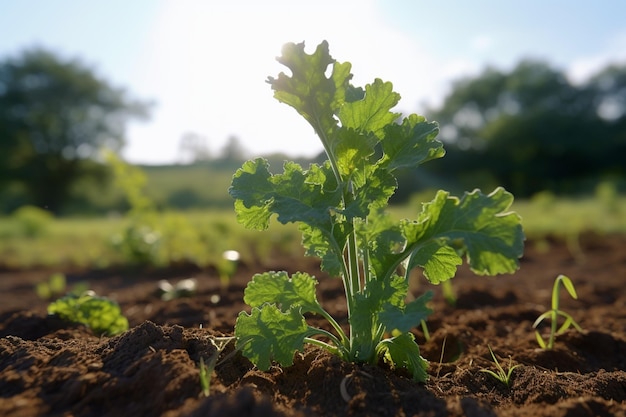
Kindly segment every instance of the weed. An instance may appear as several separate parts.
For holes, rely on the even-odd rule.
[[[522,365],[511,366],[511,358],[509,358],[509,366],[507,372],[503,369],[490,346],[488,345],[489,350],[497,370],[496,372],[486,369],[479,370],[492,376],[504,384],[508,387],[510,387],[510,384],[513,370]]]

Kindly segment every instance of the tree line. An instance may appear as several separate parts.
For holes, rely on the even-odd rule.
[[[600,181],[609,181],[623,187],[626,175],[626,66],[608,65],[583,83],[575,84],[568,79],[565,73],[543,61],[523,60],[509,72],[489,68],[476,77],[467,78],[457,81],[441,106],[428,112],[428,117],[440,122],[440,137],[446,145],[447,157],[432,165],[431,176],[466,184],[477,181],[484,185],[502,185],[520,197],[527,197],[546,189],[558,194],[577,194],[587,191]]]
[[[544,61],[523,60],[509,72],[489,67],[479,75],[457,80],[440,107],[427,109],[426,116],[440,123],[440,138],[445,144],[447,157],[401,175],[398,199],[406,199],[412,193],[428,188],[444,187],[453,191],[476,187],[490,188],[501,184],[520,198],[545,190],[561,194],[574,194],[588,191],[600,181],[611,181],[624,188],[626,169],[626,65],[609,65],[582,83],[572,83],[564,72]],[[97,152],[104,147],[118,152],[124,146],[126,125],[132,120],[149,118],[151,103],[133,98],[126,90],[113,85],[80,60],[63,58],[47,49],[30,49],[0,60],[0,213],[7,213],[24,204],[40,206],[58,214],[72,200],[77,184],[89,183],[94,187],[106,187],[109,183],[109,168],[96,159]],[[187,148],[206,150],[196,138],[188,139]],[[239,155],[243,153],[232,140],[232,153]]]

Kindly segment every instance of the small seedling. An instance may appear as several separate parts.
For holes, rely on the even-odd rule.
[[[65,294],[70,292],[76,295],[79,295],[88,290],[88,283],[83,281],[74,283],[71,288],[71,291],[68,291],[67,279],[64,273],[55,273],[50,276],[48,280],[37,284],[35,290],[40,299],[49,300],[58,298]]]
[[[50,276],[48,280],[43,282],[38,283],[35,288],[37,294],[41,299],[48,300],[59,297],[65,293],[67,285],[66,276],[62,273],[55,273]]]
[[[513,370],[521,365],[517,365],[511,366],[511,358],[509,358],[509,366],[508,371],[505,371],[497,359],[493,351],[489,345],[488,346],[489,350],[497,369],[497,372],[492,371],[487,369],[481,369],[480,371],[488,374],[492,376],[504,384],[509,388],[511,380]]]
[[[199,371],[200,383],[203,395],[207,398],[210,394],[210,387],[211,377],[217,364],[217,360],[227,345],[236,338],[232,337],[214,337],[210,339],[216,348],[215,352],[214,352],[206,363],[201,356],[199,366]]]
[[[92,291],[86,291],[79,295],[71,293],[55,301],[48,306],[48,313],[52,315],[56,315],[63,320],[86,325],[97,335],[114,335],[127,331],[129,326],[128,321],[123,315],[119,306],[117,303],[105,297],[99,297]]]
[[[537,341],[540,347],[544,349],[553,349],[556,336],[564,333],[571,325],[581,333],[582,329],[576,322],[571,315],[559,309],[559,285],[562,283],[572,298],[578,299],[573,282],[566,275],[559,275],[555,280],[553,287],[551,303],[552,308],[548,311],[540,315],[533,324]],[[551,322],[550,333],[547,344],[537,329],[538,325],[545,319],[550,319]],[[558,316],[565,318],[564,323],[558,328]]]
[[[230,282],[235,273],[236,273],[240,257],[239,252],[234,250],[228,250],[222,253],[222,259],[218,263],[217,267],[219,275],[222,288],[227,288]]]
[[[457,301],[457,298],[456,293],[452,285],[452,281],[448,280],[441,283],[442,289],[442,294],[446,302],[451,306],[455,306]]]
[[[201,356],[199,366],[200,383],[202,390],[203,395],[207,398],[210,394],[210,381],[211,375],[213,371],[213,368],[209,369],[209,366],[205,363],[203,358]],[[211,361],[210,359],[209,363],[211,366]],[[214,366],[214,362],[212,365]]]
[[[160,280],[157,284],[157,293],[161,298],[162,300],[167,301],[180,298],[193,296],[197,290],[197,280],[193,278],[184,279],[173,285],[168,280]]]

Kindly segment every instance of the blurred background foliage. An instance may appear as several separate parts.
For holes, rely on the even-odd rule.
[[[528,197],[547,190],[560,195],[590,194],[601,181],[613,181],[623,192],[626,173],[626,66],[611,66],[602,70],[583,84],[577,85],[570,83],[564,73],[542,61],[524,60],[508,73],[488,68],[480,76],[457,81],[440,108],[429,110],[428,117],[441,123],[441,139],[446,144],[447,156],[437,163],[425,168],[439,179],[466,188],[478,185],[487,188],[502,185],[519,197]]]
[[[242,239],[244,232],[237,229],[227,190],[233,174],[247,156],[237,137],[230,137],[227,145],[216,155],[208,151],[205,138],[192,133],[184,136],[179,145],[187,163],[162,166],[129,166],[117,156],[122,148],[128,121],[149,117],[151,103],[132,98],[125,90],[114,86],[77,60],[64,60],[44,49],[31,49],[0,62],[0,240],[27,239],[24,247],[4,247],[4,258],[14,254],[37,257],[33,262],[46,263],[45,249],[39,250],[33,239],[68,238],[76,243],[87,242],[90,236],[78,237],[77,230],[90,226],[93,239],[106,239],[108,246],[95,249],[86,243],[77,263],[97,264],[106,259],[121,263],[167,264],[188,262],[207,266],[226,250],[235,249],[256,261],[268,258],[268,246],[261,240]],[[508,72],[488,67],[477,76],[458,80],[440,106],[427,109],[425,116],[439,122],[447,157],[399,174],[399,189],[391,202],[413,211],[435,189],[444,188],[456,194],[478,188],[489,191],[500,184],[514,194],[527,214],[526,224],[535,224],[536,230],[550,231],[541,222],[547,212],[566,212],[560,202],[583,206],[576,199],[590,199],[600,204],[600,210],[589,208],[570,225],[577,233],[589,227],[592,216],[623,231],[626,163],[626,66],[608,66],[583,83],[572,83],[561,70],[544,61],[524,60]],[[289,228],[285,234],[272,237],[286,253],[298,247]],[[285,159],[295,159],[275,153],[268,156],[272,170],[279,171]],[[322,158],[296,159],[303,167]],[[211,219],[198,213],[213,213]]]
[[[0,190],[3,203],[1,209],[5,211],[14,209],[23,204],[29,204],[44,207],[55,213],[60,213],[68,200],[72,199],[72,187],[80,181],[91,181],[92,187],[103,187],[107,171],[95,158],[101,147],[119,150],[123,146],[126,124],[130,118],[147,117],[148,104],[130,100],[124,90],[112,86],[79,61],[61,59],[52,53],[42,49],[31,49],[16,57],[9,57],[0,63]]]

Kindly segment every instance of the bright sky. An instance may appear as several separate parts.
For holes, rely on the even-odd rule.
[[[251,155],[279,151],[294,155],[314,156],[321,148],[310,127],[293,109],[276,101],[266,80],[284,69],[275,61],[284,43],[305,41],[309,52],[323,39],[329,40],[331,54],[336,60],[353,62],[354,85],[364,85],[377,77],[391,82],[402,97],[398,110],[417,113],[427,104],[439,104],[455,78],[479,73],[488,63],[507,70],[524,57],[543,58],[567,72],[575,80],[581,80],[609,62],[626,62],[626,2],[619,0],[528,0],[521,2],[496,0],[452,1],[399,0],[227,1],[201,0],[0,0],[0,59],[32,46],[42,46],[68,57],[78,57],[115,85],[127,88],[133,97],[155,101],[151,121],[131,124],[124,156],[133,163],[166,163],[178,161],[180,140],[188,131],[206,137],[211,150],[216,154],[231,135],[238,137]]]

